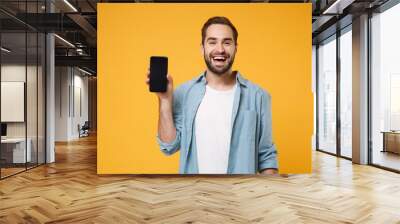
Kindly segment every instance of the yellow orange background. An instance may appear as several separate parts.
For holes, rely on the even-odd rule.
[[[272,95],[272,110],[273,136],[278,152],[280,173],[304,173],[311,172],[311,140],[313,124],[313,104],[311,72],[311,4],[266,4],[262,3],[224,4],[151,4],[147,3],[137,4],[114,4],[100,3],[98,7],[98,139],[97,170],[99,174],[170,174],[178,173],[179,161],[179,152],[168,158],[160,151],[156,141],[158,114],[158,101],[155,95],[149,92],[145,82],[150,55],[163,55],[169,57],[169,72],[174,78],[175,87],[180,84],[197,76],[206,68],[200,49],[201,39],[201,28],[207,19],[213,16],[227,16],[236,27],[239,33],[237,54],[233,68],[240,71],[243,76],[265,88]]]

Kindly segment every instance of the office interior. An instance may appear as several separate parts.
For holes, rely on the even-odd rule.
[[[46,0],[1,0],[0,5],[0,38],[1,54],[0,58],[1,104],[0,186],[6,186],[8,181],[21,177],[28,178],[37,170],[57,167],[58,161],[70,161],[70,167],[74,166],[74,153],[79,153],[80,147],[89,141],[95,149],[97,126],[97,106],[96,33],[97,27],[96,4],[101,2],[114,3],[149,3],[169,1],[150,1]],[[398,61],[400,49],[400,32],[398,28],[400,21],[400,2],[396,0],[299,0],[290,1],[278,0],[256,1],[238,1],[254,4],[265,2],[272,3],[312,3],[312,68],[314,104],[314,112],[313,157],[337,161],[327,163],[326,167],[314,164],[320,159],[314,159],[313,166],[322,169],[337,169],[338,164],[350,162],[346,168],[354,172],[361,165],[374,170],[368,171],[392,176],[400,174],[400,65]],[[95,173],[95,163],[90,169]]]
[[[5,178],[41,165],[55,162],[54,146],[55,142],[64,142],[76,139],[88,133],[89,126],[94,133],[96,129],[96,121],[95,117],[96,109],[96,39],[95,20],[96,16],[93,10],[96,2],[80,4],[79,9],[90,14],[85,17],[79,14],[63,15],[64,12],[77,12],[72,5],[62,1],[6,1],[0,3],[1,34],[1,124],[0,179]],[[91,32],[87,32],[74,21],[83,21]]]
[[[385,3],[365,3],[368,7],[367,13],[361,15],[356,18],[351,14],[339,18],[336,30],[327,29],[317,35],[313,33],[314,80],[316,80],[315,88],[316,114],[316,150],[324,152],[362,164],[367,164],[396,172],[400,170],[399,141],[399,110],[400,106],[399,77],[399,68],[395,60],[399,47],[395,42],[396,38],[400,37],[400,33],[393,27],[400,19],[400,6],[393,2],[389,1]],[[344,11],[357,10],[352,5]],[[317,27],[313,22],[313,30]],[[358,147],[351,147],[354,143]],[[357,126],[352,126],[355,121]],[[358,110],[353,110],[354,106]]]

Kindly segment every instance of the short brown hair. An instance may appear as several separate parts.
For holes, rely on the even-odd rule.
[[[202,43],[203,45],[205,40],[206,34],[206,32],[209,26],[215,24],[219,24],[226,25],[230,27],[233,33],[233,34],[235,45],[237,44],[238,33],[235,27],[228,18],[224,17],[217,16],[209,18],[203,26],[202,29]]]

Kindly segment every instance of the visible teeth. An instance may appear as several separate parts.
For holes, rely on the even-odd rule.
[[[225,60],[225,57],[218,56],[216,57],[212,58],[215,60]]]

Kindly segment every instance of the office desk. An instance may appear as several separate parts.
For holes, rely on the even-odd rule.
[[[30,138],[27,138],[27,146],[26,155],[25,152],[25,138],[8,138],[4,139],[1,139],[1,153],[2,159],[6,159],[6,163],[20,163],[31,162],[31,146],[32,142]]]
[[[400,154],[400,132],[397,132],[388,131],[384,132],[380,132],[383,133],[383,148],[382,152],[390,152],[398,154]]]

